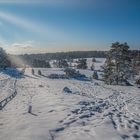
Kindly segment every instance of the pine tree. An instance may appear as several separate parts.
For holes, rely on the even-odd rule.
[[[79,59],[77,63],[78,63],[77,68],[80,69],[87,69],[87,62],[86,61],[88,60],[84,59]]]
[[[57,67],[62,68],[67,68],[69,66],[67,61],[64,59],[60,59],[62,60],[57,61]]]
[[[140,53],[135,54],[134,52],[135,57],[134,55],[132,61],[132,68],[134,72],[134,75],[136,75],[140,74]]]
[[[104,79],[107,84],[113,84],[120,85],[128,83],[127,80],[130,76],[131,75],[131,71],[130,67],[131,69],[130,63],[131,65],[131,61],[129,53],[129,45],[128,47],[127,43],[120,44],[119,42],[115,42],[117,43],[113,43],[109,52],[107,56],[106,65],[105,63],[104,72]]]
[[[103,78],[103,79],[107,85],[108,84],[111,85],[113,83],[114,79],[114,75],[113,74],[115,65],[114,64],[111,60],[111,58],[108,54],[108,56],[103,67],[102,67],[104,71]]]

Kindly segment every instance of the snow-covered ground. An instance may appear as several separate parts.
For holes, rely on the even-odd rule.
[[[48,79],[46,76],[53,73],[63,74],[62,69],[51,68],[49,69],[40,69],[44,76],[40,76],[36,73],[38,69],[35,69],[35,75],[31,75],[31,69],[27,68],[23,77],[12,75],[8,75],[8,73],[0,72],[0,101],[2,100],[14,92],[16,88],[17,93],[16,97],[11,100],[0,112],[0,140],[121,140],[125,139],[132,140],[140,140],[140,89],[132,86],[128,87],[124,86],[112,86],[106,85],[101,81],[83,81],[72,79]],[[93,72],[89,70],[79,71],[86,74],[89,78],[93,73]],[[96,69],[100,69],[100,65],[103,64],[104,59],[100,64],[99,61],[96,65]],[[63,90],[66,86],[71,92],[68,93]],[[16,80],[16,86],[13,85]],[[30,114],[28,112],[30,108]]]

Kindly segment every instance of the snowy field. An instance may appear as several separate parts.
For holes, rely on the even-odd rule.
[[[106,85],[101,81],[84,81],[72,79],[51,79],[47,78],[47,75],[52,74],[62,74],[64,73],[62,69],[53,68],[47,69],[40,69],[43,75],[43,76],[38,75],[37,72],[38,69],[35,69],[35,75],[31,75],[31,69],[27,68],[25,72],[24,76],[19,76],[18,73],[12,70],[13,74],[11,72],[7,71],[0,72],[0,101],[11,95],[16,91],[17,95],[8,102],[3,108],[0,112],[0,140],[140,140],[140,89],[134,86],[112,86]],[[99,60],[95,65],[95,69],[99,70],[101,65],[104,63],[104,59],[97,59]],[[94,73],[89,69],[87,70],[82,70],[79,72],[86,74],[88,78]],[[68,93],[62,90],[66,87],[70,88],[70,92]],[[90,68],[90,58],[88,64]],[[29,114],[29,109],[31,109]]]

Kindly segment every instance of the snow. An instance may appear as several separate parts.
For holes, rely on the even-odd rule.
[[[17,93],[16,97],[11,100],[0,112],[0,140],[121,140],[125,139],[132,140],[140,140],[140,89],[134,86],[112,86],[106,85],[101,81],[96,80],[90,81],[84,81],[73,79],[50,79],[46,77],[50,74],[64,74],[63,69],[53,68],[44,69],[40,68],[43,76],[38,75],[37,72],[39,69],[35,69],[35,75],[31,75],[31,68],[27,68],[23,77],[19,75],[18,71],[13,71],[17,74],[12,74],[14,76],[11,76],[11,70],[7,72],[0,72],[0,101],[4,99],[13,93],[16,88]],[[89,77],[94,73],[89,70],[80,70],[80,72],[85,74]],[[100,63],[96,63],[96,69],[100,69],[100,66],[103,64],[104,60],[103,58]],[[62,89],[67,87],[71,92],[67,93]],[[12,84],[16,81],[16,87]],[[29,108],[31,109],[29,112]]]

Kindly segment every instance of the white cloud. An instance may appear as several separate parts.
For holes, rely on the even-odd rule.
[[[6,50],[7,53],[16,54],[21,54],[26,53],[30,52],[28,53],[32,52],[33,49],[37,47],[35,42],[33,41],[20,42],[19,44],[19,42],[11,43],[8,42],[1,38],[0,39],[0,47],[1,47],[5,50]]]
[[[23,42],[17,43],[19,42],[11,43],[7,43],[7,44],[4,42],[2,43],[3,45],[4,46],[6,47],[3,47],[7,52],[8,53],[15,54],[19,54],[28,53],[32,52],[33,49],[37,47],[36,46],[33,41],[26,41],[28,42]]]
[[[29,43],[14,43],[10,46],[13,48],[18,48],[20,49],[23,48],[21,49],[33,47],[33,45]]]

